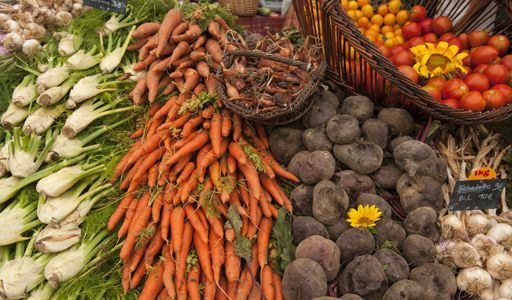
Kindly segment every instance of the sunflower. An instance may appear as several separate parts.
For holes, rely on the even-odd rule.
[[[348,213],[348,218],[347,220],[350,224],[353,227],[370,228],[376,226],[376,221],[380,220],[380,215],[381,217],[382,213],[375,205],[368,206],[370,205],[362,206],[364,205],[359,205],[357,210],[352,207]]]
[[[467,74],[467,70],[464,68],[462,60],[469,55],[464,52],[459,53],[459,47],[455,45],[450,45],[444,41],[440,41],[437,46],[431,43],[427,43],[410,48],[410,51],[415,55],[416,63],[413,68],[418,72],[418,74],[426,78],[429,78],[441,75],[446,75],[456,71],[460,71]]]

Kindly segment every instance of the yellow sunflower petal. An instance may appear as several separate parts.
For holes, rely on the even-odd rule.
[[[438,43],[437,48],[437,49],[442,50],[443,50],[443,51],[448,49],[449,45],[447,42],[443,41],[442,41]]]
[[[450,45],[445,52],[445,55],[450,58],[452,58],[456,56],[459,51],[459,47],[455,45]]]

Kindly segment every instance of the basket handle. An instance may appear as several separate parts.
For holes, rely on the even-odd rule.
[[[301,68],[309,72],[313,66],[311,64],[283,57],[259,51],[247,50],[236,50],[230,51],[225,53],[225,57],[224,59],[227,65],[231,65],[234,59],[241,56],[248,56],[252,57],[269,59],[275,61]]]

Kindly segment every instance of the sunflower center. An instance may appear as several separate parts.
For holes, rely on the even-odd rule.
[[[432,54],[428,60],[427,65],[430,71],[432,71],[437,68],[439,67],[443,68],[448,64],[450,60],[445,56],[441,54]]]
[[[359,219],[359,223],[362,225],[370,225],[374,220],[364,216]]]

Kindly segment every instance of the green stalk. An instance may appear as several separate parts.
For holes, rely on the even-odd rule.
[[[93,140],[100,136],[106,132],[124,124],[125,123],[136,117],[136,116],[133,115],[120,121],[109,126],[103,126],[89,135],[85,137],[80,139],[81,143],[81,145],[86,145]]]
[[[19,258],[24,256],[25,249],[24,244],[24,242],[17,242],[15,245],[15,258]]]
[[[86,256],[85,262],[90,262],[91,260],[101,249],[102,248],[98,247],[99,245],[108,234],[109,232],[105,230],[104,230],[99,233],[91,240],[85,243],[85,247],[84,251],[87,253]]]

